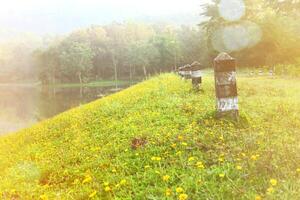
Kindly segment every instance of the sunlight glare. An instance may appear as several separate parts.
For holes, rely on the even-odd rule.
[[[246,8],[243,0],[221,0],[221,1],[218,8],[220,16],[226,20],[231,21],[235,21],[239,20],[244,16]]]

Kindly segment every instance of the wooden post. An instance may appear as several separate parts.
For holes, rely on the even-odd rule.
[[[179,75],[185,79],[191,79],[191,65],[186,65],[184,66],[179,68]]]
[[[238,117],[238,99],[237,95],[236,74],[236,60],[226,53],[221,53],[215,58],[214,63],[215,83],[217,102],[217,118],[228,117],[232,118],[237,121]]]
[[[184,70],[183,72],[184,66],[180,67],[179,66],[178,72],[179,76],[183,78],[184,78]]]
[[[202,82],[202,73],[201,71],[203,67],[202,66],[199,62],[196,61],[191,64],[191,76],[192,80],[193,88],[198,91],[199,89],[200,91],[200,87]]]

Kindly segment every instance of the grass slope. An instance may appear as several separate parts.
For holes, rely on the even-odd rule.
[[[0,139],[0,199],[7,199],[138,199],[243,199],[300,199],[300,114],[300,80],[292,80],[261,78],[240,78],[238,81],[240,100],[241,120],[239,124],[228,121],[214,119],[215,101],[212,76],[204,78],[204,93],[194,93],[191,89],[191,84],[174,75],[165,74],[118,93],[84,106],[69,111],[33,127]],[[137,149],[132,149],[132,141],[136,137]]]

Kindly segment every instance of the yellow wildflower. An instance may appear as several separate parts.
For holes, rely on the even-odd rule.
[[[184,192],[183,188],[179,187],[177,187],[176,190],[177,193],[183,193]]]
[[[258,159],[256,155],[252,155],[251,157],[251,161],[252,160],[256,161]]]
[[[262,197],[260,195],[256,195],[255,198],[255,200],[262,200]]]
[[[124,179],[123,179],[120,181],[120,185],[126,185],[127,181]]]
[[[236,167],[237,170],[242,170],[242,166],[238,165]]]
[[[219,176],[220,178],[224,178],[225,176],[225,174],[224,173],[220,173]]]
[[[270,183],[272,186],[276,186],[277,184],[277,180],[275,179],[270,179]]]
[[[109,184],[109,182],[104,182],[103,184],[104,186],[108,186]]]
[[[151,160],[154,161],[161,161],[161,157],[152,157]]]
[[[219,162],[224,162],[224,158],[220,157],[218,159]]]
[[[96,196],[97,192],[95,189],[89,196],[89,198],[94,198],[92,197]]]
[[[204,169],[205,168],[202,162],[200,161],[196,163],[197,168],[202,169]]]
[[[274,193],[274,188],[273,187],[269,187],[267,190],[267,194],[271,194]]]
[[[92,181],[92,177],[89,175],[87,176],[86,176],[84,180],[83,179],[82,184],[89,183]]]
[[[170,177],[169,175],[164,175],[162,179],[164,179],[162,180],[166,182],[169,181]]]
[[[185,142],[180,143],[183,145],[181,146],[185,146],[189,145]]]
[[[300,173],[300,168],[298,168],[297,167],[296,172]]]
[[[187,200],[188,199],[188,195],[183,193],[184,194],[180,194],[178,199],[181,200]]]
[[[104,187],[104,189],[105,192],[110,192],[111,190],[112,189],[108,186]]]
[[[118,171],[116,169],[112,169],[112,172],[115,173]]]
[[[174,143],[170,146],[173,148],[174,148],[178,145]]]
[[[75,185],[80,183],[79,179],[75,179],[72,184]]]
[[[171,189],[167,188],[165,192],[166,197],[167,196],[170,196],[171,194]]]
[[[190,162],[194,161],[195,159],[195,157],[191,157],[187,160]]]
[[[48,200],[48,199],[47,195],[43,194],[44,195],[40,195],[40,199],[43,200]]]
[[[183,136],[179,135],[178,138],[178,140],[182,141],[184,139]]]

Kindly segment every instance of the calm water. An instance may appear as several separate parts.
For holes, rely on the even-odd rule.
[[[6,133],[16,131],[22,128],[28,127],[33,124],[40,121],[54,116],[69,109],[92,101],[115,92],[114,87],[107,87],[63,88],[38,87],[26,86],[11,86],[8,85],[4,86],[0,86],[0,135],[4,135]],[[129,86],[124,86],[123,89]]]

